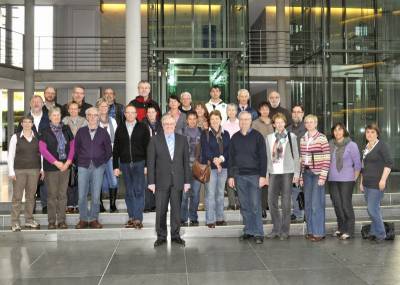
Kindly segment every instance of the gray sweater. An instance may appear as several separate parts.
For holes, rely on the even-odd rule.
[[[283,173],[294,173],[294,177],[300,177],[300,161],[296,135],[290,132],[292,143],[293,157],[290,149],[290,145],[288,139],[284,149],[283,160]],[[275,142],[275,133],[267,135],[266,140],[267,162],[267,176],[274,173],[273,165],[272,160],[272,150],[270,147],[270,143]]]

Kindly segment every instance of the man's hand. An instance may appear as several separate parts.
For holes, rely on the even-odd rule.
[[[259,187],[260,189],[267,185],[267,179],[264,177],[260,177],[259,180]]]
[[[325,184],[325,180],[323,180],[319,179],[318,182],[318,186],[324,186]]]
[[[113,170],[114,176],[119,177],[121,173],[120,171],[121,170],[117,168]]]
[[[298,185],[299,183],[299,177],[293,177],[293,179],[292,183]]]
[[[228,181],[228,186],[231,188],[235,188],[235,182],[234,178],[229,178]]]
[[[155,185],[156,184],[150,184],[149,186],[148,184],[148,188],[151,192],[155,193],[156,190]]]
[[[359,188],[362,194],[363,192],[364,194],[364,185],[363,187],[362,183],[360,183]]]
[[[184,184],[184,191],[185,193],[189,192],[191,185],[189,184]]]
[[[45,174],[43,170],[41,170],[40,173],[40,180],[43,181],[45,177]]]

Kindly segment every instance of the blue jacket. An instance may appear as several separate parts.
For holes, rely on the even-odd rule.
[[[230,136],[227,131],[223,131],[222,135],[223,143],[223,151],[221,154],[216,138],[211,130],[206,130],[202,132],[200,140],[201,146],[201,163],[206,164],[209,160],[212,169],[216,169],[216,166],[212,162],[215,157],[223,156],[225,160],[222,164],[222,168],[227,168],[229,159],[229,150]],[[208,132],[208,137],[207,135]]]

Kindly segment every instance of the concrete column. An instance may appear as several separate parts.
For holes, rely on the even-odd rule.
[[[277,40],[277,49],[278,65],[288,65],[284,68],[289,68],[288,64],[290,60],[288,50],[289,40],[289,36],[287,27],[286,23],[288,20],[285,15],[285,0],[276,0],[276,18]],[[287,94],[286,89],[286,78],[278,78],[277,81],[278,91],[281,96],[281,105],[284,107],[289,108],[290,102],[289,94]]]
[[[34,0],[25,0],[25,31],[23,52],[24,70],[24,107],[26,113],[29,109],[30,99],[34,92]]]
[[[137,96],[137,85],[141,78],[141,12],[140,8],[141,2],[140,0],[126,0],[126,98],[126,103],[128,103]]]
[[[14,94],[13,90],[8,89],[7,100],[8,104],[7,105],[8,110],[7,115],[7,143],[10,141],[11,137],[14,133]]]

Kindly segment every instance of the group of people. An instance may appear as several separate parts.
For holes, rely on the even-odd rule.
[[[11,139],[9,150],[9,175],[13,180],[12,231],[21,230],[19,218],[22,195],[25,188],[25,227],[34,228],[40,227],[32,216],[39,180],[42,203],[47,198],[49,228],[67,228],[65,210],[73,212],[79,209],[80,220],[75,228],[101,228],[98,218],[102,203],[102,192],[109,192],[111,212],[117,211],[115,202],[118,186],[118,177],[122,174],[126,187],[125,199],[129,218],[124,227],[139,229],[143,227],[143,211],[156,209],[156,225],[157,239],[154,245],[159,246],[166,242],[167,234],[166,216],[170,204],[171,241],[182,245],[186,243],[180,236],[180,226],[199,226],[198,213],[204,199],[206,226],[211,229],[226,225],[224,213],[224,192],[228,193],[229,209],[240,209],[244,225],[242,240],[254,239],[256,243],[263,243],[264,235],[263,219],[269,209],[273,225],[272,231],[265,236],[269,238],[289,239],[290,223],[306,221],[307,227],[306,239],[319,242],[325,238],[325,184],[329,183],[330,192],[338,222],[337,237],[343,240],[354,237],[355,220],[352,202],[352,194],[356,181],[360,176],[360,190],[364,193],[372,223],[370,237],[378,242],[386,238],[380,208],[380,204],[393,163],[388,147],[380,138],[380,130],[375,123],[365,128],[366,145],[361,157],[357,144],[351,140],[344,124],[338,123],[333,126],[330,140],[318,130],[318,118],[311,114],[305,116],[302,105],[294,105],[290,111],[280,106],[280,94],[275,91],[269,93],[266,101],[261,103],[256,111],[249,105],[250,95],[246,88],[238,91],[238,104],[222,102],[220,87],[210,87],[210,102],[193,104],[191,95],[188,91],[168,99],[169,110],[161,117],[160,107],[150,96],[151,86],[146,80],[138,83],[138,96],[126,106],[115,103],[115,91],[107,87],[94,108],[84,101],[84,87],[74,87],[71,102],[62,107],[55,104],[55,88],[49,87],[44,91],[45,103],[40,96],[32,96],[30,113],[22,118],[20,127]],[[205,195],[201,196],[202,183],[194,177],[191,168],[196,161],[210,166],[210,177],[204,185]],[[304,211],[299,205],[300,196],[304,196]],[[91,208],[88,208],[88,193],[91,193]]]

